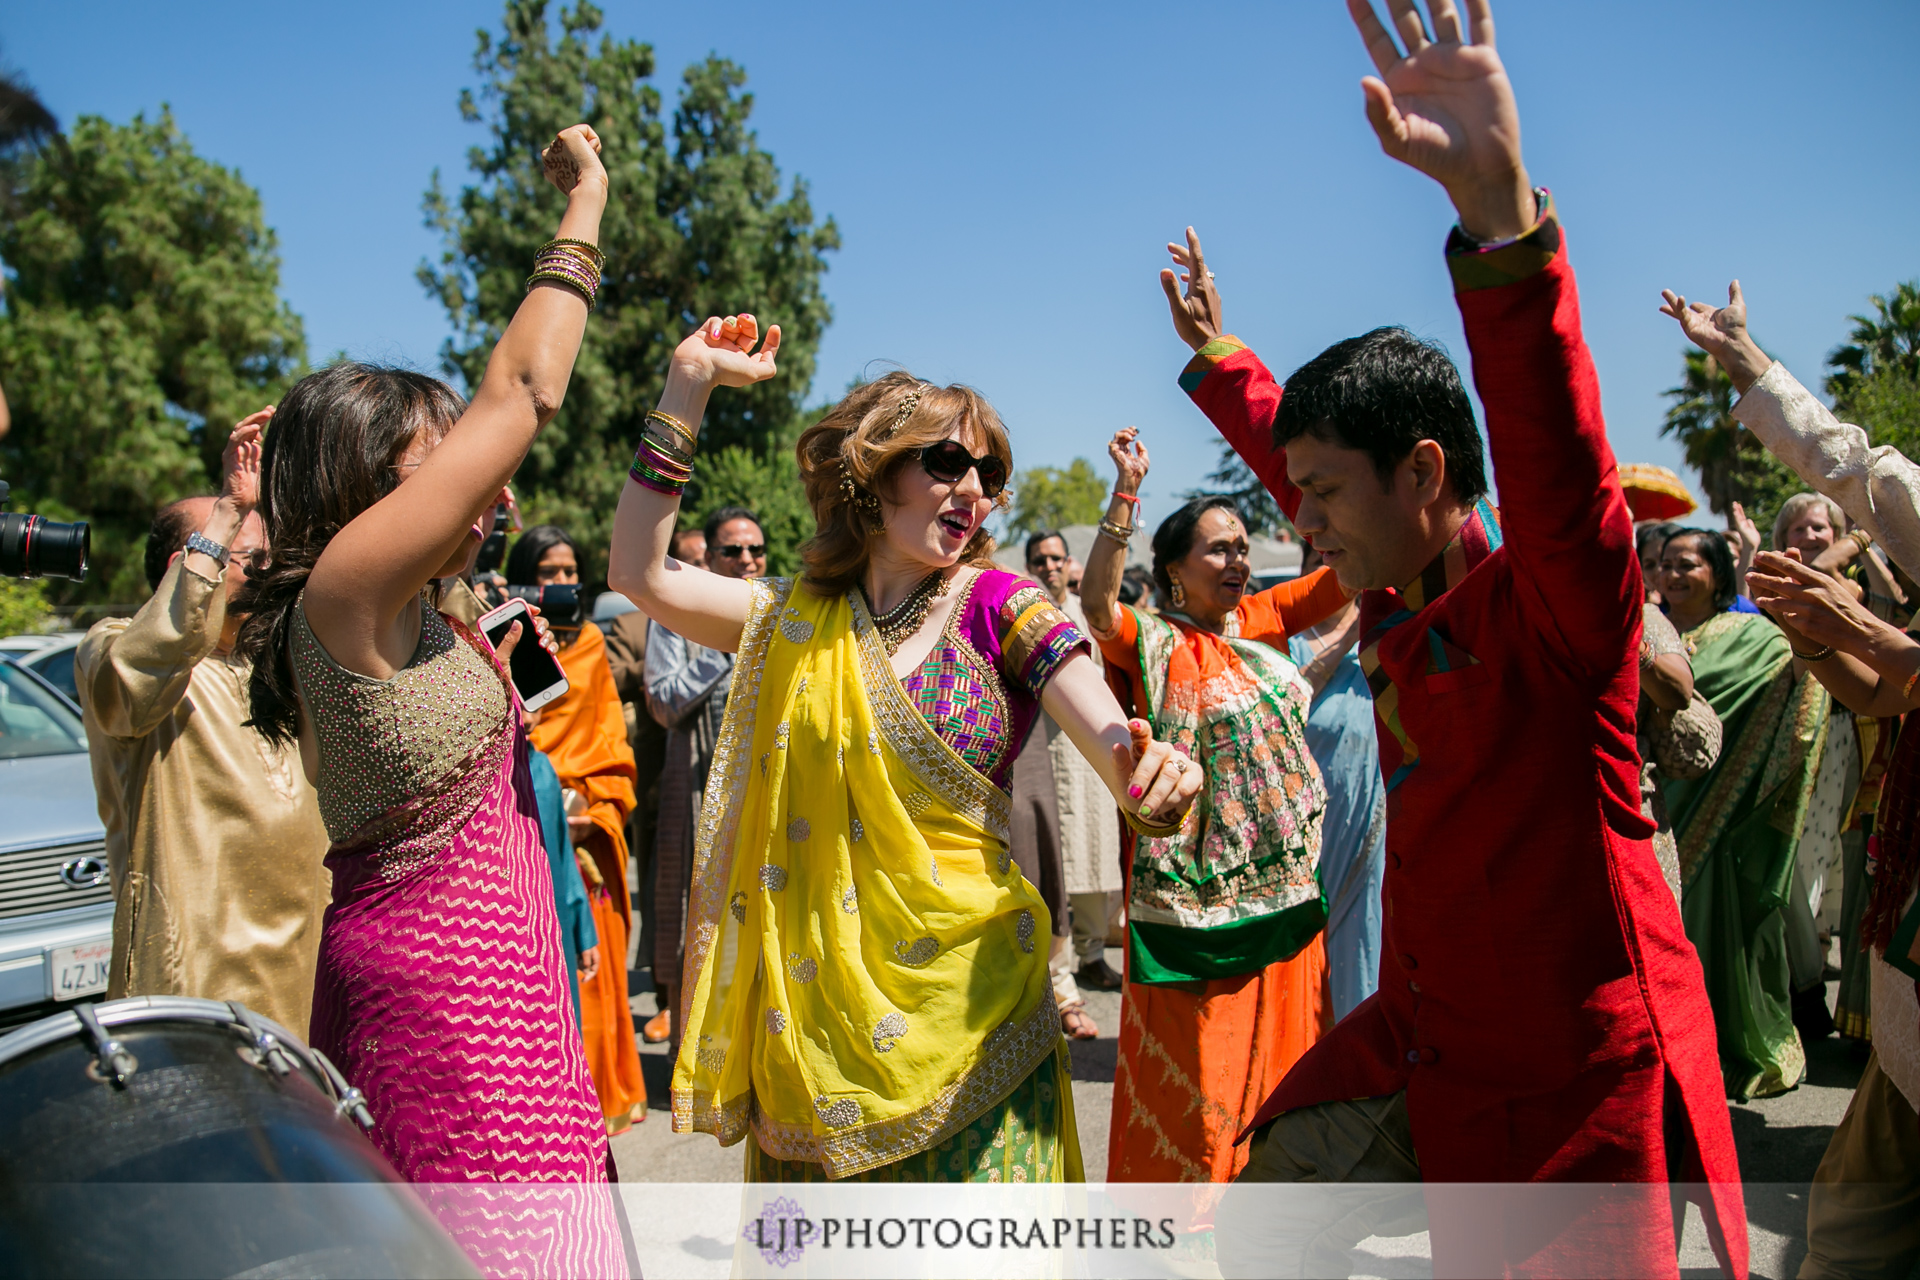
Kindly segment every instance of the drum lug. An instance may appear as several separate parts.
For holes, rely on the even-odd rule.
[[[335,1110],[337,1116],[349,1117],[363,1129],[371,1132],[375,1126],[374,1118],[366,1105],[364,1094],[357,1088],[350,1085],[338,1069],[323,1052],[316,1048],[310,1048],[309,1052],[313,1061],[320,1067],[331,1085],[337,1099]]]
[[[228,1002],[228,1006],[251,1040],[251,1046],[260,1064],[265,1064],[277,1077],[285,1077],[293,1070],[293,1064],[277,1037],[270,1032],[251,1011],[239,1002]]]
[[[73,1007],[75,1013],[94,1048],[95,1058],[86,1068],[86,1073],[90,1079],[124,1089],[127,1081],[138,1069],[138,1060],[126,1047],[109,1035],[101,1025],[91,1005],[83,1003]]]
[[[370,1131],[374,1128],[374,1121],[369,1109],[365,1105],[364,1095],[356,1087],[348,1086],[345,1090],[336,1106],[336,1114],[343,1117],[349,1117],[363,1129]]]

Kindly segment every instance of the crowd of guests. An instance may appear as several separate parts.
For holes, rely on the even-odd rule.
[[[694,527],[681,510],[709,397],[775,375],[780,333],[747,314],[709,318],[676,349],[622,493],[596,603],[577,595],[600,552],[545,524],[489,551],[489,524],[513,521],[512,473],[561,404],[604,265],[595,241],[608,186],[592,128],[566,129],[543,155],[567,208],[470,402],[426,375],[342,362],[232,430],[220,494],[163,507],[148,542],[149,603],[90,632],[76,666],[117,893],[110,995],[180,993],[240,1000],[313,1041],[369,1096],[378,1146],[408,1180],[601,1182],[613,1175],[608,1139],[648,1114],[637,1040],[670,1043],[672,1124],[744,1144],[748,1181],[1060,1181],[1083,1177],[1066,1041],[1098,1036],[1083,990],[1122,991],[1107,1179],[1324,1185],[1333,1199],[1219,1213],[1217,1256],[1226,1274],[1325,1274],[1363,1236],[1427,1230],[1448,1273],[1674,1274],[1678,1244],[1669,1181],[1697,1200],[1724,1270],[1745,1274],[1747,1226],[1726,1103],[1794,1088],[1809,1040],[1837,1033],[1873,1049],[1808,1201],[1809,1275],[1903,1274],[1920,1254],[1920,1014],[1913,886],[1920,867],[1920,737],[1899,732],[1920,681],[1920,643],[1902,629],[1920,588],[1920,467],[1839,421],[1750,339],[1738,286],[1720,309],[1667,295],[1665,311],[1734,378],[1738,419],[1809,485],[1761,532],[1736,504],[1726,532],[1676,524],[1672,481],[1614,463],[1554,200],[1529,182],[1485,0],[1395,6],[1391,30],[1360,0],[1350,6],[1380,75],[1364,85],[1382,150],[1439,181],[1459,215],[1447,244],[1500,494],[1458,369],[1439,348],[1395,327],[1338,342],[1282,380],[1224,326],[1221,294],[1191,228],[1160,281],[1190,359],[1179,384],[1278,500],[1308,552],[1298,579],[1253,590],[1246,517],[1229,498],[1194,498],[1152,530],[1150,568],[1130,561],[1149,449],[1131,426],[1108,442],[1116,483],[1084,567],[1054,529],[1027,537],[1016,573],[996,563],[987,521],[1007,504],[1014,439],[980,393],[895,372],[851,390],[796,445],[816,530],[780,578],[754,512],[725,506]],[[626,1269],[613,1212],[550,1222],[444,1209],[442,1218],[487,1272]],[[1516,1197],[1497,1231],[1428,1213],[1417,1184],[1606,1183],[1626,1191],[1542,1229]],[[547,647],[568,679],[565,695],[529,711],[505,674],[520,644]],[[490,645],[476,621],[516,591],[549,605]],[[658,1012],[635,1027],[635,971],[649,974]],[[1825,1006],[1825,966],[1838,947],[1840,1004]]]

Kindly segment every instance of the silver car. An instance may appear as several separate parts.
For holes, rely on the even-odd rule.
[[[83,727],[73,706],[52,685],[11,661],[0,657],[0,1026],[12,1025],[53,1012],[56,1004],[99,995],[106,991],[111,951],[112,891]]]

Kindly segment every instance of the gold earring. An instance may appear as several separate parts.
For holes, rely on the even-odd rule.
[[[1171,605],[1176,609],[1183,609],[1186,603],[1185,594],[1182,585],[1176,574],[1169,572],[1170,592]]]

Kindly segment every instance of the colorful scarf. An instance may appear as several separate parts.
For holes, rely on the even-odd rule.
[[[1446,547],[1405,588],[1368,590],[1361,595],[1361,665],[1373,698],[1379,729],[1381,762],[1389,793],[1399,786],[1419,763],[1420,749],[1400,724],[1397,689],[1381,664],[1378,649],[1383,638],[1465,579],[1468,574],[1504,543],[1497,514],[1483,497]],[[1430,651],[1425,688],[1438,692],[1462,677],[1450,675],[1480,662],[1435,630],[1429,629],[1427,636]]]
[[[1128,906],[1130,982],[1153,984],[1181,983],[1255,972],[1297,953],[1326,923],[1326,906],[1317,874],[1326,791],[1305,742],[1311,694],[1289,658],[1258,642],[1204,632],[1176,615],[1159,617],[1137,610],[1139,660],[1156,737],[1173,744],[1202,765],[1204,788],[1176,836],[1134,840]]]
[[[1007,852],[1008,796],[938,738],[903,690],[858,592],[825,599],[775,579],[756,585],[697,833],[682,1015],[685,1036],[673,1079],[674,1129],[712,1132],[727,1146],[752,1131],[762,1151],[776,1159],[820,1162],[829,1178],[845,1177],[900,1160],[942,1142],[1008,1096],[1062,1041],[1046,965],[1050,923],[1045,907]]]

